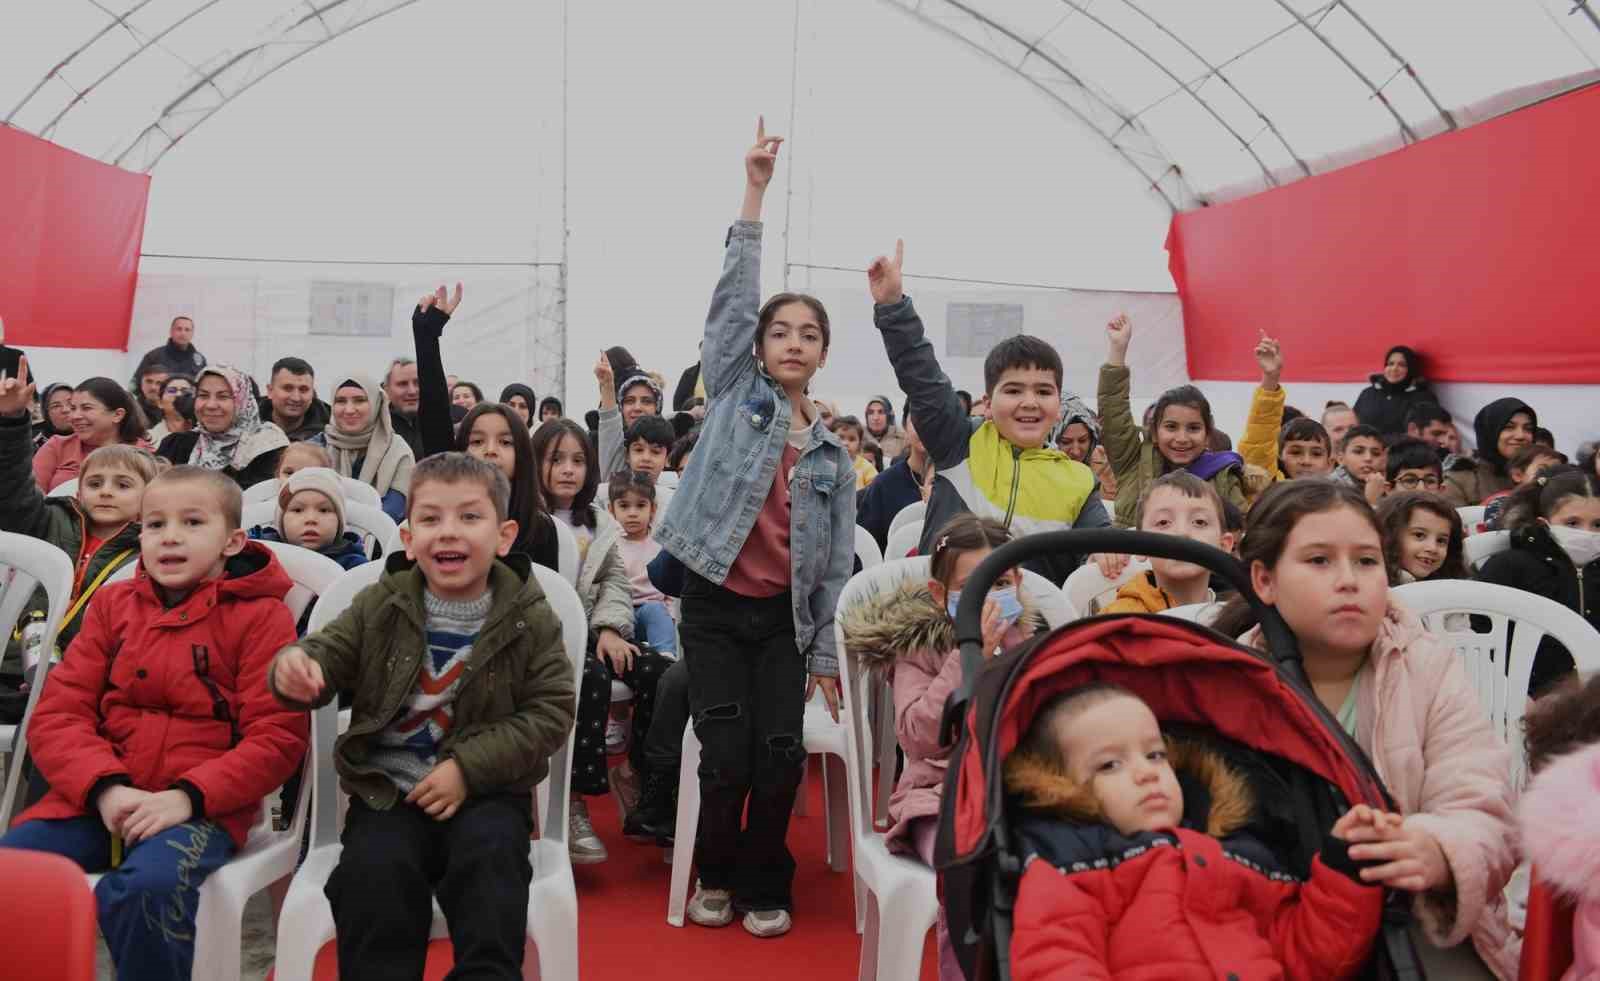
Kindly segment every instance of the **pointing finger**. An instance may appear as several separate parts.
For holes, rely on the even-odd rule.
[[[766,139],[764,125],[764,115],[758,115],[758,123],[756,139],[758,144],[764,143]]]
[[[903,264],[904,246],[903,239],[897,239],[895,257],[895,266],[899,267]]]

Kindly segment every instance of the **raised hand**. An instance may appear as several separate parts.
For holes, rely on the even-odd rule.
[[[1275,390],[1278,386],[1283,364],[1283,360],[1279,343],[1276,339],[1267,336],[1263,330],[1254,351],[1254,355],[1261,370],[1263,379],[1263,389]]]
[[[904,249],[903,240],[897,239],[894,255],[892,259],[882,255],[873,260],[867,271],[869,289],[875,303],[882,305],[892,304],[900,301],[903,296],[903,281],[902,274]]]
[[[29,372],[27,356],[23,355],[19,359],[16,376],[12,377],[7,373],[0,370],[0,416],[15,416],[27,413],[33,399],[36,386],[28,381]]]
[[[616,394],[614,372],[606,353],[603,350],[594,368],[594,374],[597,380],[600,397],[600,407],[607,410],[614,407],[616,403]]]
[[[436,307],[447,316],[453,315],[462,300],[464,291],[462,283],[456,282],[453,293],[447,293],[445,285],[440,285],[434,293],[424,295],[418,302],[418,307],[425,311],[431,307]]]
[[[766,135],[764,124],[764,116],[759,117],[755,144],[746,152],[745,159],[747,183],[750,187],[764,190],[772,178],[779,148],[784,141],[782,137]]]
[[[1126,314],[1120,314],[1107,324],[1106,331],[1111,365],[1121,365],[1125,363],[1126,354],[1133,334],[1133,327],[1131,321]]]

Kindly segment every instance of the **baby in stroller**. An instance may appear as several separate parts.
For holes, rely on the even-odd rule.
[[[1346,847],[1354,830],[1364,825],[1380,830],[1400,825],[1401,817],[1357,803],[1334,824],[1303,883],[1290,874],[1250,828],[1257,810],[1250,780],[1211,743],[1164,735],[1151,708],[1132,691],[1115,683],[1098,681],[1067,690],[1046,701],[1004,767],[1005,785],[1022,810],[1016,829],[1024,867],[1015,902],[1011,963],[1013,979],[1134,977],[1262,979],[1344,978],[1356,975],[1367,961],[1383,904],[1382,889],[1363,883]]]

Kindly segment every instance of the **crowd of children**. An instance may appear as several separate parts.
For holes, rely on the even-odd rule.
[[[1499,398],[1476,414],[1472,455],[1424,379],[1421,353],[1396,345],[1353,405],[1330,401],[1317,420],[1289,407],[1280,342],[1263,334],[1252,352],[1261,374],[1236,450],[1194,385],[1164,391],[1139,421],[1130,400],[1131,320],[1111,320],[1095,409],[1064,390],[1061,355],[1038,337],[1006,337],[987,354],[977,402],[945,375],[904,282],[902,242],[867,270],[874,322],[903,399],[875,395],[856,416],[811,393],[833,341],[829,311],[808,294],[760,295],[764,199],[784,141],[758,126],[699,354],[668,406],[663,380],[617,346],[597,358],[598,406],[587,428],[519,381],[488,401],[480,384],[446,375],[439,340],[465,295],[461,285],[420,297],[412,318],[415,358],[396,358],[381,377],[336,376],[322,404],[306,361],[275,364],[269,399],[236,367],[196,363],[193,376],[142,363],[133,392],[104,377],[35,391],[26,364],[0,382],[0,529],[49,541],[74,562],[72,598],[53,650],[43,650],[44,592],[29,599],[6,652],[12,693],[48,678],[28,726],[34,788],[0,846],[55,851],[96,872],[101,927],[123,977],[188,977],[199,883],[238,850],[264,799],[298,774],[308,745],[305,710],[342,696],[354,712],[333,760],[351,802],[339,865],[328,885],[343,977],[396,978],[419,973],[435,896],[448,918],[462,975],[514,977],[523,960],[533,791],[555,749],[575,730],[567,848],[577,864],[609,858],[584,799],[615,792],[628,840],[670,845],[681,734],[691,724],[702,747],[691,922],[774,938],[793,927],[795,865],[785,840],[805,761],[801,717],[813,696],[837,718],[839,657],[883,674],[893,691],[900,777],[889,805],[889,846],[931,864],[950,749],[939,733],[946,702],[963,681],[953,622],[962,590],[984,556],[1015,537],[1048,530],[1121,527],[1187,538],[1237,555],[1296,637],[1315,699],[1372,761],[1393,798],[1394,813],[1357,806],[1332,825],[1304,882],[1275,867],[1251,835],[1257,805],[1223,763],[1170,736],[1136,694],[1110,684],[1072,690],[1039,707],[1004,776],[1029,860],[1015,906],[1014,976],[1180,976],[1223,943],[1259,976],[1350,977],[1363,965],[1377,921],[1376,886],[1413,894],[1422,959],[1451,977],[1516,976],[1517,941],[1503,892],[1524,851],[1580,909],[1579,966],[1600,963],[1593,875],[1598,682],[1575,683],[1573,653],[1548,639],[1537,650],[1528,740],[1534,777],[1518,821],[1506,757],[1457,659],[1389,596],[1393,584],[1472,577],[1553,598],[1600,628],[1600,477],[1593,448],[1568,463],[1521,399]],[[348,481],[368,485],[402,531],[377,580],[324,629],[308,634],[282,604],[291,582],[268,542],[311,550],[353,569],[376,550],[349,526]],[[1146,613],[1216,603],[1218,631],[1259,647],[1254,615],[1198,565],[1159,558],[1122,583],[1102,613]],[[857,525],[885,547],[895,515],[920,502],[928,575],[839,611],[846,652],[835,649],[835,610],[853,567]],[[991,659],[1043,629],[1016,569],[996,579],[982,607],[982,653]],[[575,675],[534,564],[569,575],[586,618],[587,651]],[[1260,861],[1227,863],[1222,898],[1197,914],[1173,890],[1190,858],[1245,854]],[[1473,569],[1459,507],[1481,504],[1507,547]],[[242,491],[275,480],[272,521],[243,526]],[[1058,586],[1086,557],[1055,554],[1028,564]],[[937,926],[941,979],[961,977],[942,912]],[[1131,557],[1106,553],[1092,560],[1117,579]]]

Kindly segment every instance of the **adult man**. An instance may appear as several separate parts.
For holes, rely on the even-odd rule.
[[[292,442],[310,439],[324,431],[331,417],[331,407],[316,396],[314,368],[301,358],[290,356],[278,360],[272,367],[267,394],[258,401],[261,418],[270,420],[281,428]]]
[[[195,327],[193,320],[186,316],[178,316],[172,320],[169,331],[169,340],[162,346],[147,353],[141,361],[142,365],[158,362],[166,367],[168,373],[179,373],[194,377],[207,365],[207,358],[193,346]]]
[[[420,387],[418,379],[418,367],[413,358],[399,357],[392,361],[382,386],[389,401],[391,417],[395,433],[405,440],[419,460],[424,456],[422,438],[418,423],[418,409],[420,401]]]

